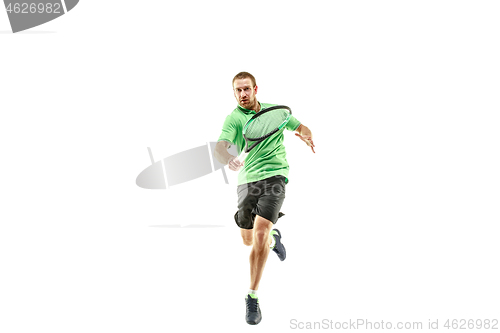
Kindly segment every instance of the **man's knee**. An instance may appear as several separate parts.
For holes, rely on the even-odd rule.
[[[253,230],[251,229],[242,229],[241,234],[244,245],[249,246],[253,245]]]
[[[262,245],[266,243],[267,238],[268,234],[267,230],[264,230],[260,229],[255,231],[255,241],[257,245]]]
[[[272,226],[272,222],[260,216],[257,216],[255,220],[254,229],[254,239],[255,243],[262,246],[266,244],[268,239],[267,240],[270,230],[271,232]]]
[[[251,238],[242,237],[244,245],[249,246],[253,245],[253,239]]]

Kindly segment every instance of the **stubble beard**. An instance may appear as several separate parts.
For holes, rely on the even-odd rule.
[[[255,97],[251,98],[248,98],[247,102],[250,104],[242,105],[245,109],[251,110],[255,110],[257,105],[257,101]],[[242,102],[243,104],[243,101],[241,101],[240,104],[240,106]]]

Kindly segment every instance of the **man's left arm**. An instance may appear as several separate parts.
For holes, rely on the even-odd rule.
[[[313,153],[315,153],[314,148],[315,146],[312,139],[313,138],[311,130],[303,124],[299,124],[301,125],[294,131],[296,131],[295,135],[297,136],[303,141],[310,147],[311,147]]]

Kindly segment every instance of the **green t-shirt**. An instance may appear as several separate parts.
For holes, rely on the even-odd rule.
[[[286,177],[288,176],[289,166],[287,161],[285,148],[283,144],[284,138],[284,133],[282,131],[277,134],[271,136],[260,143],[249,153],[245,160],[244,166],[240,169],[238,177],[238,185],[253,182],[274,176],[279,175]],[[252,110],[245,109],[238,105],[231,114],[227,116],[223,125],[222,132],[218,141],[227,141],[233,145],[237,145],[238,155],[245,147],[245,141],[243,137],[242,131],[245,124],[256,112]],[[301,124],[293,115],[286,126],[287,130],[295,131]],[[277,104],[260,103],[261,110]]]

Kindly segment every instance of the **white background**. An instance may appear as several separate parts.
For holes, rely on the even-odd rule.
[[[302,322],[327,320],[418,321],[457,319],[499,319],[499,171],[500,5],[495,1],[262,1],[240,2],[218,1],[83,1],[65,16],[22,33],[12,34],[6,13],[0,10],[0,137],[1,143],[0,332],[204,332],[289,331],[292,318]],[[259,291],[263,320],[257,328],[244,322],[244,297],[249,285],[248,248],[243,245],[233,218],[236,207],[235,175],[227,170],[231,185],[225,185],[221,171],[166,190],[145,190],[135,185],[136,176],[151,163],[147,147],[151,147],[156,160],[218,139],[224,118],[236,106],[230,82],[238,71],[250,71],[257,79],[259,101],[289,105],[298,119],[313,130],[316,155],[289,131],[284,139],[291,168],[283,217],[278,224],[289,257],[283,263],[271,252]],[[166,227],[167,225],[222,225],[211,228]]]

